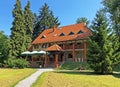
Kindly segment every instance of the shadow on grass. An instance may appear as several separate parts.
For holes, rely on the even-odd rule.
[[[73,70],[65,70],[61,71],[63,70],[57,70],[59,71],[55,71],[55,73],[61,73],[65,74],[78,75],[88,75],[88,76],[92,75],[96,76],[97,75],[103,75],[103,74],[92,72],[94,71],[85,70],[81,71],[83,70],[79,71]],[[111,75],[117,78],[120,78],[120,73],[111,73],[113,74],[109,74],[107,75]],[[104,75],[106,75],[105,73]]]
[[[74,75],[99,75],[97,74],[92,71],[79,71],[67,70],[63,71],[59,70],[61,71],[55,71],[55,73],[61,73]]]
[[[118,73],[113,73],[113,76],[117,78],[120,78],[120,72]]]

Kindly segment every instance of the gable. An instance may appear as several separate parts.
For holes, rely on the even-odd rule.
[[[44,30],[32,43],[33,44],[45,43],[54,42],[66,41],[80,39],[85,39],[89,37],[91,34],[92,36],[92,32],[86,27],[84,23],[79,23],[81,24],[77,24],[66,26],[54,28]]]

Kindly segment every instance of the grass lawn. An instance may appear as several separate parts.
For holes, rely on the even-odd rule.
[[[26,68],[28,69],[0,69],[0,87],[13,87],[21,80],[30,75],[37,70],[33,69],[30,69]]]
[[[86,71],[59,71],[57,72],[48,72],[44,73],[40,76],[36,82],[37,83],[34,83],[32,87],[120,87],[120,74],[108,75],[99,75],[92,73],[94,72]]]

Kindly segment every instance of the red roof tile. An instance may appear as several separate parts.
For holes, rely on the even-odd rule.
[[[81,24],[77,24],[66,26],[54,28],[44,30],[32,43],[33,44],[45,43],[54,42],[65,41],[72,40],[81,39],[85,39],[92,35],[91,31],[85,26],[85,23],[79,23]],[[80,30],[84,32],[85,33],[77,34]],[[60,36],[61,32],[62,33],[66,34],[64,36]],[[74,34],[73,35],[69,35],[70,32],[74,32]]]
[[[45,49],[47,51],[63,51],[63,49],[59,46],[56,44],[54,45],[53,45]]]

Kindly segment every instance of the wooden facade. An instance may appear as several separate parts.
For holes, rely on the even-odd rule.
[[[86,53],[87,41],[88,37],[92,35],[91,31],[86,27],[84,23],[80,23],[82,24],[78,24],[66,26],[58,28],[54,28],[54,32],[53,30],[52,32],[53,29],[49,29],[44,31],[33,41],[32,46],[32,50],[30,51],[37,51],[44,50],[48,52],[46,55],[38,56],[40,55],[35,55],[31,57],[30,64],[31,67],[41,67],[40,65],[42,65],[42,67],[60,67],[58,66],[65,61],[71,61],[82,62],[86,61]],[[54,45],[55,45],[55,44],[61,48],[63,50],[60,50],[54,47],[49,50],[45,50],[48,48]]]

